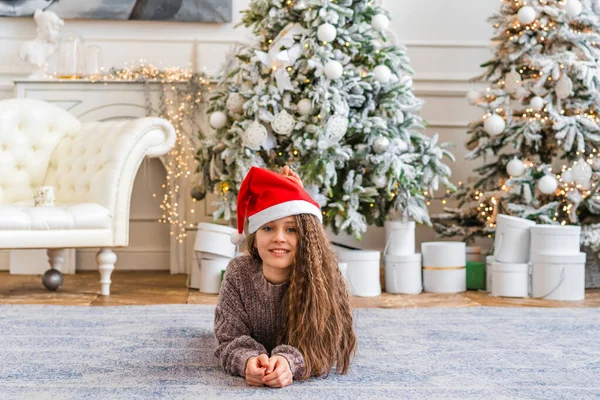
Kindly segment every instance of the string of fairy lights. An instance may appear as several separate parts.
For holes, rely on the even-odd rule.
[[[139,63],[119,69],[113,68],[105,74],[86,77],[94,83],[127,82],[145,83],[146,106],[148,115],[157,114],[152,105],[150,83],[160,83],[158,116],[169,121],[175,129],[176,135],[176,142],[172,150],[162,159],[166,172],[165,183],[161,186],[165,190],[160,207],[163,213],[158,221],[169,225],[171,236],[181,243],[186,239],[186,228],[195,226],[186,220],[185,211],[180,212],[181,206],[177,200],[182,189],[182,179],[191,179],[196,168],[196,162],[194,157],[196,149],[191,137],[196,135],[197,127],[197,112],[202,99],[202,93],[204,89],[211,90],[211,82],[208,76],[202,73],[196,73],[189,69],[177,67],[158,68],[141,59]],[[192,208],[189,213],[194,214],[196,210]],[[157,194],[153,192],[152,196],[156,198]],[[192,202],[196,202],[196,198],[192,198]]]

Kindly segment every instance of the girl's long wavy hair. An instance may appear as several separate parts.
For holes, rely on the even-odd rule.
[[[308,214],[295,215],[298,239],[295,265],[291,269],[290,284],[285,298],[284,311],[284,327],[279,338],[279,343],[294,346],[302,353],[306,366],[305,379],[311,376],[328,375],[334,364],[338,373],[345,374],[349,371],[350,361],[356,350],[356,338],[353,328],[353,318],[348,294],[344,280],[339,270],[337,260],[322,225],[315,216]],[[256,234],[249,234],[247,244],[248,253],[260,261],[260,257],[256,246]]]

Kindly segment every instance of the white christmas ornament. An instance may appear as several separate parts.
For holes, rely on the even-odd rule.
[[[505,77],[505,92],[509,94],[515,94],[520,87],[521,89],[522,80],[520,74],[513,68]]]
[[[211,114],[210,117],[209,121],[211,126],[215,129],[219,129],[225,126],[227,122],[227,117],[225,113],[221,111],[216,111]]]
[[[557,189],[558,185],[556,178],[550,175],[546,175],[540,179],[538,183],[538,188],[542,193],[547,194],[552,194]]]
[[[466,96],[469,103],[469,104],[474,105],[478,103],[482,97],[481,96],[480,92],[476,90],[470,90],[467,92],[467,96]]]
[[[571,80],[564,72],[556,84],[555,90],[556,96],[560,99],[564,99],[570,96],[572,90],[573,84]]]
[[[536,96],[532,98],[530,102],[530,106],[533,110],[537,111],[541,111],[544,106],[544,102],[542,98],[540,96]]]
[[[384,175],[380,175],[382,176],[378,176],[372,179],[373,184],[378,188],[382,188],[386,186],[387,182],[387,177]]]
[[[341,77],[343,73],[343,67],[341,63],[337,61],[333,60],[331,60],[325,65],[324,70],[325,74],[329,79],[333,80],[337,79]]]
[[[341,139],[346,133],[348,126],[348,119],[341,115],[334,115],[329,118],[327,123],[326,130],[327,136],[331,139],[336,141]]]
[[[507,165],[506,169],[508,174],[513,177],[517,177],[522,176],[525,171],[525,167],[524,163],[520,160],[516,158],[513,158]]]
[[[503,118],[496,114],[494,114],[485,119],[484,124],[484,129],[489,135],[494,136],[498,135],[504,131],[506,124]]]
[[[289,135],[293,130],[295,123],[294,118],[285,110],[283,110],[275,116],[271,123],[272,129],[277,133],[281,135]]]
[[[517,15],[518,19],[521,24],[528,25],[535,21],[536,17],[536,12],[534,8],[530,6],[525,6],[520,8]]]
[[[243,106],[245,102],[245,98],[238,93],[231,93],[228,98],[226,102],[226,107],[230,112],[235,113],[239,113],[243,112]]]
[[[374,140],[373,145],[373,150],[377,153],[379,154],[384,152],[388,149],[390,142],[388,138],[383,136],[379,136]]]
[[[337,35],[337,31],[335,27],[331,24],[327,23],[320,25],[317,31],[317,36],[320,41],[325,42],[331,42],[335,39]]]
[[[389,25],[389,20],[386,15],[382,14],[377,14],[372,18],[371,22],[371,26],[377,31],[381,32],[386,31]]]
[[[309,115],[313,112],[312,102],[310,99],[306,98],[300,100],[297,104],[298,113],[301,115]]]
[[[250,125],[246,130],[242,138],[244,145],[249,148],[253,150],[258,151],[267,138],[268,134],[267,129],[261,124],[257,121],[253,121]]]
[[[375,67],[373,71],[375,79],[379,82],[383,84],[387,83],[390,79],[392,74],[391,70],[385,65],[377,65],[379,66]]]
[[[567,0],[565,7],[566,14],[570,17],[574,17],[579,16],[582,10],[582,5],[580,1],[578,0]]]
[[[567,170],[566,170],[561,174],[561,178],[563,182],[569,183],[573,181],[573,177],[571,171]]]
[[[572,179],[575,183],[581,185],[585,187],[590,181],[593,173],[592,168],[586,161],[580,158],[577,163],[573,165],[571,169]]]

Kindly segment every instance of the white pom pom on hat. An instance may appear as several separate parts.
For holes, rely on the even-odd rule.
[[[235,245],[238,240],[244,240],[244,226],[246,218],[248,218],[247,233],[253,233],[266,223],[289,216],[303,214],[314,214],[322,223],[322,215],[320,207],[305,190],[302,186],[285,176],[265,169],[252,166],[241,185],[237,199],[237,222],[238,232],[236,236],[232,235],[231,240]]]
[[[247,236],[243,233],[233,232],[230,236],[231,243],[235,245],[240,245],[245,241],[246,237]]]

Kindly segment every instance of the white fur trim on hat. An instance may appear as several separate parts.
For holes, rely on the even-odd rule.
[[[322,222],[321,209],[307,201],[301,200],[293,200],[286,202],[280,203],[265,209],[253,215],[248,218],[249,223],[248,228],[248,233],[254,233],[263,225],[269,222],[289,216],[301,214],[311,214],[317,216],[320,222]]]

